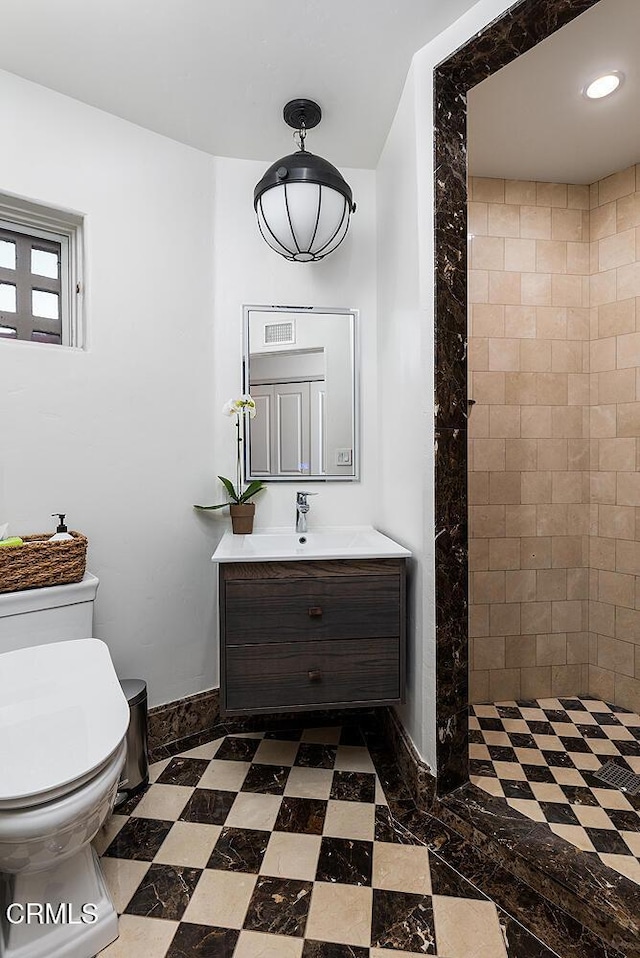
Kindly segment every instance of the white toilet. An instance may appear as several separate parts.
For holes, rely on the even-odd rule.
[[[106,644],[92,637],[92,608],[98,583],[90,574],[79,584],[0,595],[0,958],[90,958],[117,937],[117,917],[90,843],[112,808],[125,755],[125,738],[129,721],[129,706],[118,681]]]

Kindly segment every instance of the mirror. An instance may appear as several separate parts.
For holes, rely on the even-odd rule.
[[[353,480],[358,478],[358,444],[357,397],[358,373],[356,359],[357,311],[307,307],[245,306],[244,311],[244,392],[251,394],[256,404],[256,417],[245,422],[245,478],[266,480]]]

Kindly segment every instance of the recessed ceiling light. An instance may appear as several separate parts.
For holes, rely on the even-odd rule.
[[[617,90],[621,85],[623,78],[623,74],[619,72],[613,72],[599,76],[592,81],[584,88],[583,92],[586,97],[590,99],[599,99],[608,96]]]

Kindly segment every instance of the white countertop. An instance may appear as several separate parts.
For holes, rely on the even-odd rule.
[[[250,562],[324,559],[377,558],[397,558],[410,556],[411,552],[390,538],[370,526],[326,527],[322,529],[311,529],[305,533],[297,533],[289,528],[266,528],[247,535],[236,535],[229,531],[225,532],[212,557],[212,562]]]

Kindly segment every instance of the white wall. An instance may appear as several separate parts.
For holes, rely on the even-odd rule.
[[[0,340],[0,522],[10,520],[12,533],[54,530],[50,512],[66,510],[71,528],[83,531],[90,539],[89,567],[100,579],[94,634],[107,640],[120,676],[147,678],[152,706],[218,685],[215,570],[209,558],[229,518],[195,513],[192,503],[221,500],[217,473],[234,476],[234,429],[220,409],[227,398],[241,394],[242,303],[358,307],[362,317],[363,483],[318,483],[309,524],[372,522],[377,478],[376,424],[373,415],[376,388],[375,173],[345,170],[359,206],[350,234],[337,255],[320,264],[291,264],[278,257],[258,235],[252,205],[253,187],[269,164],[214,158],[6,73],[0,72],[0,114],[3,124],[0,190],[86,214],[88,348],[84,351]],[[295,483],[270,486],[258,504],[258,524],[293,524]]]
[[[409,650],[407,703],[398,713],[419,753],[434,770],[436,763],[435,686],[435,654],[433,394],[433,262],[433,68],[511,5],[503,0],[481,0],[471,10],[415,55],[397,112],[377,169],[378,239],[378,357],[380,442],[382,447],[380,493],[376,520],[380,528],[412,549],[412,584],[409,599]]]
[[[66,511],[70,527],[84,532],[90,541],[88,568],[100,577],[95,634],[108,641],[119,675],[148,679],[151,705],[216,685],[217,675],[210,565],[213,537],[193,514],[194,495],[215,466],[211,445],[212,422],[213,308],[212,273],[214,159],[6,73],[0,73],[0,114],[3,128],[0,190],[86,214],[88,350],[0,341],[0,516],[10,521],[12,533],[54,530],[53,511]]]
[[[211,503],[224,501],[217,475],[235,476],[235,426],[221,411],[225,401],[241,394],[242,304],[359,308],[360,312],[360,360],[361,368],[362,450],[360,482],[275,482],[256,498],[256,527],[295,525],[295,490],[308,486],[319,495],[310,500],[309,528],[319,525],[370,524],[374,520],[379,458],[376,416],[376,211],[375,172],[344,168],[343,175],[352,188],[357,207],[347,236],[337,253],[317,263],[290,263],[272,251],[257,232],[252,202],[254,187],[270,163],[216,158],[215,234],[217,244],[214,265],[215,315],[213,382],[214,386],[214,432],[215,466],[199,488],[200,501]],[[201,515],[200,522],[219,536],[230,525],[226,510]]]

